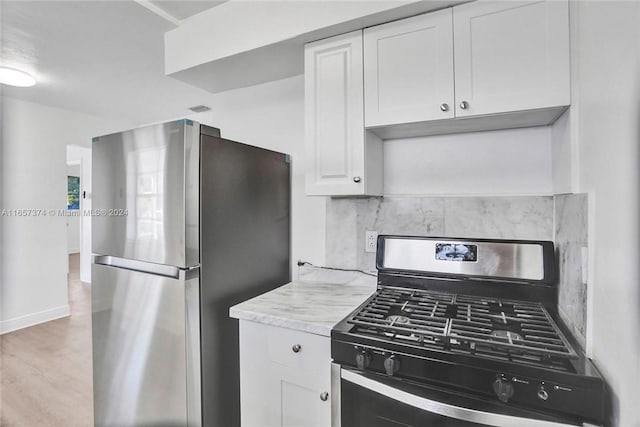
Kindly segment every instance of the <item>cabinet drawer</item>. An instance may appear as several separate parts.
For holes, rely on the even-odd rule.
[[[316,372],[321,371],[325,366],[328,371],[330,364],[330,342],[329,338],[308,333],[281,328],[268,326],[265,331],[267,335],[267,351],[269,359],[273,362],[293,368]]]

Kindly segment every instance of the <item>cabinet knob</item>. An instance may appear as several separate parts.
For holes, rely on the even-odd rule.
[[[361,177],[357,176],[356,175],[353,179],[354,182],[357,183],[361,182]]]
[[[301,351],[301,346],[300,344],[296,344],[292,346],[292,351],[295,353],[297,353]]]
[[[460,106],[461,110],[462,108],[463,110],[468,108],[469,107],[469,103],[466,101],[462,101],[459,106]]]
[[[449,105],[446,103],[442,103],[440,107],[441,111],[445,112],[449,110]]]
[[[324,392],[320,394],[320,399],[323,401],[327,401],[329,396],[329,393],[328,392]]]

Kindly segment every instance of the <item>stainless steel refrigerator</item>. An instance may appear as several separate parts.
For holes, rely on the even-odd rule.
[[[95,424],[99,426],[184,426],[231,427],[240,425],[237,322],[227,317],[230,306],[290,281],[290,163],[287,155],[219,138],[219,130],[188,120],[181,120],[99,137],[93,139],[92,296],[92,322]]]

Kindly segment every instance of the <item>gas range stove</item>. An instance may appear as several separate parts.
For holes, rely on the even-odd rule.
[[[556,314],[555,258],[553,242],[380,236],[377,251],[378,291],[332,330],[332,357],[341,374],[342,426],[348,426],[489,425],[521,426],[601,425],[604,415],[604,383],[599,373],[586,357]]]

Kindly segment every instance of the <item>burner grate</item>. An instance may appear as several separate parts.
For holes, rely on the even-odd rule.
[[[415,335],[411,339],[412,341],[435,340],[445,340],[448,323],[446,315],[447,306],[452,300],[444,295],[431,294],[419,295],[412,291],[400,291],[383,289],[377,292],[376,296],[367,306],[352,317],[349,322],[359,327],[382,332],[392,336],[401,335]],[[409,322],[399,322],[399,318],[407,318]]]
[[[377,335],[392,340],[435,346],[443,349],[497,359],[544,366],[559,369],[566,365],[566,359],[574,359],[578,356],[544,307],[538,303],[504,300],[466,295],[442,293],[404,288],[386,287],[380,289],[367,305],[347,320],[361,332]]]

